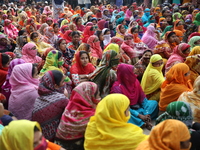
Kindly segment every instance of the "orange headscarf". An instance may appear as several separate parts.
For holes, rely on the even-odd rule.
[[[180,39],[181,42],[183,39],[184,33],[182,31],[178,30],[173,30],[173,32],[175,32],[177,37]]]
[[[179,63],[175,65],[166,73],[166,79],[163,83],[161,87],[161,92],[160,97],[159,108],[161,111],[165,111],[168,104],[174,101],[178,101],[177,100],[182,93],[186,91],[192,91],[193,89],[192,85],[189,79],[190,78],[190,74],[186,75],[190,70],[188,66],[184,63]]]
[[[196,15],[199,11],[200,10],[196,9],[194,11],[193,9],[192,16],[192,21],[194,21],[196,16]]]
[[[164,121],[155,126],[151,132],[149,138],[145,141],[141,142],[139,146],[135,149],[138,150],[180,150],[180,142],[186,141],[190,139],[190,134],[188,129],[186,125],[182,122],[178,120],[170,119],[168,119]]]
[[[195,46],[192,50],[189,55],[190,56],[198,54],[200,54],[200,46]]]
[[[158,23],[157,28],[160,28],[161,26],[160,22],[161,23],[164,19],[165,21],[165,18],[160,18]]]
[[[176,20],[174,23],[174,30],[179,30],[183,32],[184,34],[186,30],[185,30],[183,25],[178,25],[177,27],[177,25],[180,21],[181,20]]]
[[[154,13],[157,13],[160,18],[162,16],[161,9],[160,7],[156,7],[154,10]],[[161,11],[156,11],[159,10]]]

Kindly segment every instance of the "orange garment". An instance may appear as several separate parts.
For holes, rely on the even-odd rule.
[[[19,25],[23,27],[24,27],[24,23],[21,19],[21,21],[19,21]]]
[[[58,145],[54,143],[48,141],[48,146],[46,150],[60,150],[61,146]]]
[[[194,11],[193,9],[192,16],[192,21],[194,21],[197,13],[200,11],[196,9]]]
[[[162,16],[161,9],[160,7],[156,7],[154,10],[154,13],[157,13],[160,18]],[[161,11],[156,11],[159,10]],[[159,12],[159,13],[158,14],[158,12]]]
[[[198,54],[200,54],[200,46],[195,46],[192,50],[189,55],[190,56]]]
[[[173,32],[175,32],[177,37],[180,39],[181,42],[183,39],[184,33],[182,31],[178,30],[173,30]]]
[[[160,22],[161,23],[164,19],[165,21],[165,18],[160,18],[158,24],[157,23],[157,28],[160,28],[161,26]]]
[[[185,30],[183,25],[178,25],[177,27],[177,25],[180,21],[181,20],[176,20],[174,23],[174,30],[179,30],[183,32],[184,34],[186,30]]]
[[[179,64],[175,64],[166,74],[166,79],[161,86],[161,91],[160,95],[159,108],[161,111],[165,111],[168,104],[174,101],[178,101],[177,100],[182,93],[186,91],[192,91],[193,89],[192,85],[189,79],[190,77],[189,75],[185,76],[185,74],[189,72],[190,70],[188,66],[184,63],[177,63]]]
[[[182,141],[186,141],[190,139],[190,133],[186,125],[182,122],[178,120],[170,119],[168,119],[164,121],[155,126],[151,132],[149,137],[147,140],[140,143],[136,150],[181,150],[180,143]]]

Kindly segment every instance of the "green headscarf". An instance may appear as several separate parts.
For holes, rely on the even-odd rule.
[[[125,20],[124,17],[122,17],[116,20],[116,25],[123,24],[121,23]],[[127,29],[129,28],[125,25],[124,24],[125,29]]]
[[[200,45],[194,43],[197,42],[199,39],[200,41],[200,36],[194,36],[189,40],[188,44],[191,46],[190,49],[191,50],[196,46],[200,46]]]
[[[171,25],[170,25],[166,27],[165,28],[161,36],[162,38],[164,36],[167,31],[172,31],[173,30],[173,26]]]
[[[200,13],[196,14],[195,21],[194,19],[193,23],[198,26],[200,25]]]
[[[179,20],[183,21],[182,18],[182,14],[178,12],[177,12],[172,15],[173,21],[173,22],[177,21],[175,19],[175,15],[178,15]]]
[[[188,127],[192,127],[193,118],[192,116],[192,112],[189,104],[185,102],[180,101],[176,101],[171,103],[167,106],[166,111],[166,112],[159,116],[156,120],[156,124],[157,124],[167,119],[175,119],[181,121],[187,125]]]

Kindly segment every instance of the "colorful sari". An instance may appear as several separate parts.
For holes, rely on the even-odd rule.
[[[100,94],[102,98],[109,94],[110,92],[110,88],[111,88],[113,83],[115,82],[116,78],[116,74],[114,70],[112,68],[116,67],[119,63],[119,59],[117,57],[116,59],[117,53],[115,51],[111,50],[104,53],[101,61],[99,65],[100,66],[97,66],[96,70],[91,74],[90,79],[91,81],[96,83],[97,84],[100,91]]]
[[[101,146],[101,149],[112,150],[116,149],[121,150],[135,150],[139,143],[148,138],[148,136],[143,134],[143,133],[142,129],[132,124],[126,122],[130,119],[130,115],[126,116],[124,112],[129,106],[130,102],[128,98],[122,94],[111,94],[107,96],[106,96],[97,106],[95,114],[91,117],[86,129],[84,146],[85,150],[90,150],[97,149]]]
[[[39,96],[38,93],[37,89],[38,89],[39,80],[35,78],[32,77],[32,72],[33,64],[31,63],[23,63],[25,64],[16,65],[13,70],[9,80],[10,83],[12,88],[11,89],[11,94],[9,100],[9,105],[8,110],[12,112],[17,119],[24,119],[31,120],[33,107],[34,107],[35,99]],[[22,106],[23,104],[23,108]]]
[[[85,134],[86,127],[91,116],[93,116],[95,112],[96,106],[99,102],[100,100],[95,98],[95,93],[97,92],[98,88],[96,84],[92,82],[85,82],[81,83],[73,89],[69,102],[64,111],[60,122],[58,128],[56,135],[57,138],[65,140],[71,140],[78,139],[84,137],[84,132]]]
[[[16,39],[18,35],[18,29],[13,25],[12,24],[10,20],[8,19],[7,18],[4,22],[4,32],[8,37],[9,38]],[[6,24],[10,23],[9,26]]]
[[[122,24],[118,24],[120,25],[117,25],[116,30],[116,37],[120,38],[124,40],[125,32],[124,34],[120,32],[120,27],[121,29]]]
[[[182,93],[186,91],[190,91],[193,89],[191,83],[189,79],[189,75],[185,76],[189,71],[190,70],[188,66],[186,64],[182,63],[179,63],[175,65],[166,73],[166,80],[162,83],[161,90],[159,105],[160,112],[161,111],[165,111],[167,106],[169,104],[174,101],[177,101],[179,97]]]
[[[54,139],[56,132],[58,126],[61,118],[62,112],[63,114],[64,109],[68,103],[68,99],[64,94],[64,90],[62,90],[62,92],[57,90],[55,87],[55,78],[52,72],[53,71],[49,71],[44,74],[45,75],[41,78],[40,83],[38,89],[39,96],[35,101],[35,102],[32,114],[32,119],[33,121],[37,121],[41,126],[43,134],[45,138],[52,141]]]

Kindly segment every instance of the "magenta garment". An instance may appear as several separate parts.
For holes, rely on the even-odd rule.
[[[25,63],[26,62],[22,59],[17,59],[19,58],[12,60],[9,65],[8,73],[6,77],[6,81],[4,83],[2,87],[2,94],[6,96],[6,100],[8,101],[11,93],[11,86],[9,80],[10,77],[12,72],[13,68],[17,65]]]
[[[134,71],[134,66],[126,64],[120,64],[119,66],[118,64],[117,75],[117,80],[113,85],[111,89],[111,93],[117,93],[121,93],[127,96],[128,97],[130,101],[130,105],[141,104],[145,98],[146,97],[142,89],[138,80],[137,81],[137,76],[134,74],[133,69]],[[121,92],[120,92],[119,87],[121,90]]]
[[[77,30],[81,31],[82,33],[84,31],[85,27],[84,25],[75,25],[77,26]]]
[[[22,49],[22,59],[27,63],[40,63],[42,60],[43,59],[38,56],[37,55],[37,49],[32,49],[37,46],[33,43],[31,42],[26,44],[25,44]]]
[[[134,47],[133,48],[133,44],[134,46],[133,39],[131,43],[129,40],[125,40],[122,44],[121,47],[122,49],[131,59],[137,57],[137,53]]]
[[[129,8],[126,12],[125,17],[126,20],[130,21],[130,19],[132,15],[132,10],[131,12]]]
[[[147,28],[147,30],[144,34],[141,40],[151,49],[153,50],[156,45],[158,42],[158,40],[156,38],[155,28],[153,26],[149,25]]]
[[[13,25],[9,19],[5,19],[4,24],[4,32],[8,37],[9,38],[16,39],[16,38],[18,35],[18,29]],[[5,24],[10,23],[8,26]]]
[[[25,64],[16,65],[13,70],[9,80],[11,85],[11,94],[9,99],[9,103],[8,110],[12,112],[18,119],[24,119],[31,120],[32,112],[36,98],[39,97],[37,89],[38,89],[39,81],[38,79],[32,77],[32,71],[33,65],[30,63],[23,63]]]

